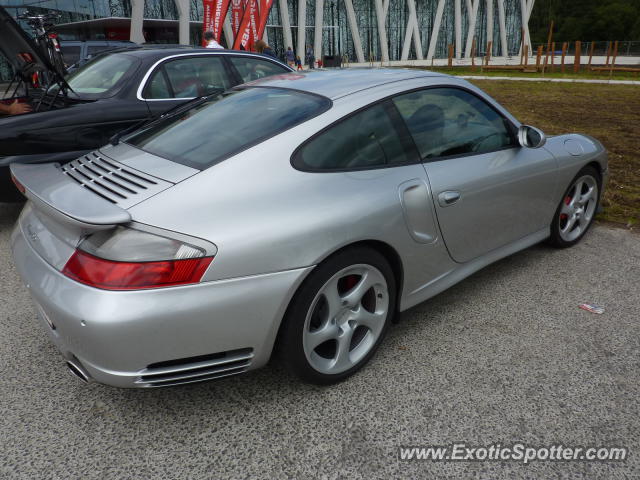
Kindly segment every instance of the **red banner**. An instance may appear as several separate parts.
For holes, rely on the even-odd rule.
[[[224,21],[226,17],[229,6],[229,0],[217,0],[215,6],[213,22],[213,30],[214,36],[217,42],[220,42],[223,29]]]
[[[255,41],[262,38],[270,10],[274,0],[261,0],[260,9],[258,11],[258,0],[247,0],[247,4],[235,39],[233,48],[249,50],[253,48]]]
[[[248,0],[248,4],[245,9],[239,29],[234,42],[233,49],[239,49],[250,50],[253,44],[251,24],[252,17],[256,14],[254,10],[257,10],[257,0]]]
[[[239,28],[241,23],[244,10],[244,4],[243,0],[231,0],[231,24],[234,37],[237,36]]]
[[[256,41],[260,39],[258,35],[258,25],[261,16],[261,12],[258,7],[258,0],[250,0],[250,11],[251,19],[250,17],[251,35],[251,40],[250,45],[252,48]]]
[[[203,34],[208,31],[213,31],[213,13],[216,1],[217,0],[203,0]],[[203,46],[207,46],[207,42],[203,37],[202,44]]]
[[[262,0],[260,7],[260,19],[257,31],[257,38],[261,38],[263,37],[270,10],[273,4],[273,0]]]

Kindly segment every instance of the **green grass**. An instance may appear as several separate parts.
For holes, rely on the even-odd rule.
[[[608,72],[597,72],[587,71],[584,67],[579,73],[573,73],[573,65],[568,65],[563,74],[557,64],[554,71],[546,71],[543,75],[541,72],[535,73],[529,73],[511,70],[483,70],[479,67],[474,68],[468,67],[435,67],[431,68],[417,67],[413,67],[422,69],[434,71],[451,75],[467,75],[486,76],[509,77],[524,77],[547,78],[577,79],[600,80],[633,80],[640,81],[640,65],[631,67],[639,69],[639,72],[612,72],[611,76]]]

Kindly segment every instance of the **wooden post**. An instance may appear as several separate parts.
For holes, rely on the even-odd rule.
[[[561,72],[564,73],[565,71],[565,58],[568,45],[567,42],[564,42],[563,44],[562,51],[561,68]]]
[[[574,73],[578,73],[580,71],[581,55],[581,41],[576,41],[575,44],[574,66],[574,70],[573,68]]]
[[[454,48],[453,44],[449,44],[448,47],[448,67],[450,67],[450,69],[453,65],[453,62]]]
[[[595,42],[592,41],[591,44],[590,48],[590,52],[588,64],[588,68],[590,69],[592,64],[592,60],[595,46]]]
[[[606,55],[606,61],[605,66],[609,66],[610,57],[612,44],[611,42],[608,42],[607,46]]]
[[[472,41],[471,54],[472,67],[475,71],[475,63],[476,45],[476,41],[475,36]]]
[[[539,71],[540,69],[541,59],[543,52],[543,48],[544,48],[541,44],[538,48],[537,52],[536,63],[536,71]]]
[[[614,66],[615,66],[617,56],[618,52],[619,41],[617,40],[616,39],[615,44],[613,54],[612,62],[611,63],[610,76],[612,76]]]
[[[528,49],[529,45],[525,43],[523,51],[524,55],[524,67],[526,68],[528,64],[528,58],[529,54]]]
[[[551,71],[555,70],[554,69],[555,48],[555,42],[552,42],[551,59]]]
[[[488,66],[491,58],[492,46],[492,41],[489,41],[487,45],[487,50],[485,56],[485,66]]]

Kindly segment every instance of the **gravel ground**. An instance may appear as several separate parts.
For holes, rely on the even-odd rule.
[[[326,388],[299,384],[276,365],[242,376],[204,384],[160,390],[121,390],[94,384],[84,385],[65,371],[59,355],[35,321],[35,311],[15,272],[9,253],[9,232],[19,210],[0,204],[0,310],[3,327],[0,331],[0,479],[37,479],[328,478],[507,478],[637,478],[640,473],[640,326],[640,235],[602,226],[595,227],[578,247],[560,251],[539,245],[494,264],[441,295],[404,313],[369,366],[347,382]],[[398,460],[399,445],[448,445],[461,440],[468,445],[513,444],[613,445],[629,447],[631,456],[624,463],[536,462],[527,466],[514,462],[405,462]],[[598,316],[576,308],[584,301],[605,305],[606,313]]]

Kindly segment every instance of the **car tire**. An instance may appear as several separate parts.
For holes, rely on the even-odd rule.
[[[568,186],[556,210],[551,226],[550,244],[559,248],[571,247],[580,241],[591,226],[597,213],[601,191],[601,177],[595,168],[588,166],[580,170]]]
[[[332,384],[343,380],[352,375],[365,365],[373,355],[381,342],[396,310],[396,284],[394,275],[388,261],[377,251],[368,247],[355,247],[338,252],[317,266],[299,288],[290,304],[284,319],[279,340],[280,354],[289,370],[304,381],[316,384]]]

